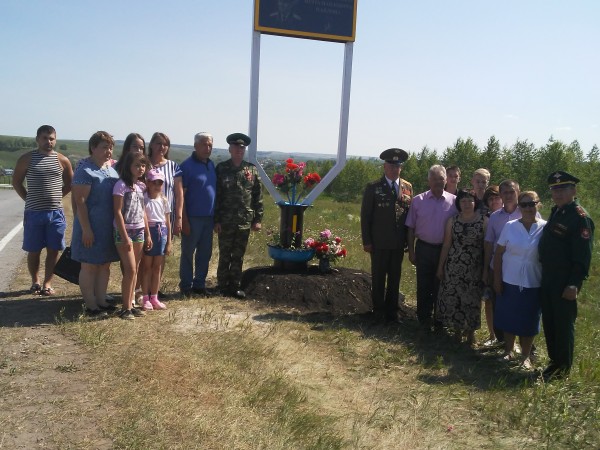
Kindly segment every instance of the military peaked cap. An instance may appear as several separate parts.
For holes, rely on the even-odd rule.
[[[242,133],[234,133],[227,136],[226,140],[228,144],[236,144],[244,146],[248,146],[251,142],[251,138],[248,136]]]
[[[405,162],[408,158],[408,153],[402,149],[396,148],[391,148],[384,151],[380,154],[380,158],[389,164],[400,165]]]
[[[573,186],[577,184],[580,180],[574,176],[564,171],[556,171],[549,175],[547,179],[550,189],[552,189],[569,186],[569,185]]]

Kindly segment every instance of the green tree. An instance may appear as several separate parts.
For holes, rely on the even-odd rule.
[[[377,163],[366,161],[360,159],[349,159],[344,168],[331,184],[328,188],[330,188],[329,193],[334,200],[341,201],[354,201],[360,198],[367,183],[380,177],[382,173],[381,162]]]
[[[473,172],[477,169],[481,167],[480,162],[480,150],[476,143],[470,137],[465,140],[459,138],[452,147],[447,147],[441,159],[441,163],[446,167],[453,165],[459,166],[461,170],[461,187],[470,188],[470,183]]]
[[[410,155],[402,170],[401,177],[407,180],[412,184],[414,193],[416,194],[429,190],[427,180],[429,168],[433,165],[440,163],[437,153],[426,146],[424,146],[419,153]]]
[[[537,166],[538,158],[538,152],[535,148],[534,144],[530,143],[526,140],[518,140],[513,146],[504,150],[502,158],[505,162],[507,166],[507,173],[505,179],[509,178],[517,181],[523,189],[533,189],[536,184],[536,180],[537,174],[532,169]],[[542,192],[537,193],[541,195]]]
[[[503,153],[499,141],[492,135],[488,140],[486,147],[483,150],[479,157],[479,167],[485,168],[489,170],[491,174],[490,184],[499,184],[504,179],[508,178],[510,171],[508,166],[503,158]]]

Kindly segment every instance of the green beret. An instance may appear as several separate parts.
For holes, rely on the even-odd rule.
[[[250,137],[242,133],[234,133],[227,136],[226,140],[228,144],[237,144],[242,146],[246,146],[250,145],[251,141]]]
[[[408,153],[402,149],[396,148],[391,148],[384,151],[380,154],[380,158],[389,164],[400,165],[405,162],[408,158]]]
[[[580,180],[574,176],[564,171],[556,171],[549,175],[547,179],[550,189],[559,188],[569,186],[575,186]]]

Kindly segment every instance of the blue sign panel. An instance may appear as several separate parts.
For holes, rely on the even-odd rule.
[[[343,42],[355,41],[357,0],[255,0],[255,24],[254,29],[262,33],[291,36],[295,37]]]

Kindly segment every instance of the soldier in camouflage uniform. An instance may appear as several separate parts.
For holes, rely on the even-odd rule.
[[[258,171],[254,165],[243,160],[246,147],[252,142],[249,137],[241,133],[234,133],[227,137],[231,159],[220,163],[216,166],[217,180],[217,190],[215,212],[215,231],[219,237],[219,260],[217,274],[219,289],[224,295],[229,295],[244,299],[245,293],[240,288],[242,273],[243,257],[245,253],[250,232],[260,230],[263,213],[263,207],[261,183]]]
[[[577,298],[582,286],[583,280],[587,278],[590,266],[593,246],[594,224],[587,212],[580,206],[576,197],[576,185],[580,180],[564,171],[558,171],[548,176],[548,182],[555,205],[543,230],[539,245],[539,255],[542,266],[541,294],[542,320],[550,363],[543,373],[543,379],[547,381],[567,375],[573,363],[574,343],[574,327],[577,314]]]
[[[361,210],[361,228],[363,249],[371,255],[372,293],[373,309],[375,314],[388,321],[396,321],[398,305],[401,270],[406,242],[406,231],[405,222],[413,194],[412,185],[407,181],[399,177],[402,165],[408,158],[408,154],[402,149],[392,148],[381,153],[380,158],[385,161],[384,166],[384,176],[379,180],[369,183],[364,192]]]

